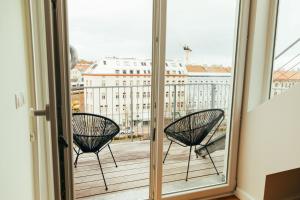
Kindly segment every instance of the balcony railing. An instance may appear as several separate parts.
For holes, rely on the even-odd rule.
[[[104,86],[76,88],[77,89],[73,91],[77,93],[80,89],[83,94],[83,108],[79,111],[97,114],[113,119],[121,127],[121,136],[129,138],[132,140],[135,138],[148,138],[150,131],[151,107],[151,85],[136,86]],[[166,85],[164,93],[165,97],[165,110],[164,108],[165,123],[167,124],[178,118],[190,113],[206,109],[215,108],[219,108],[225,110],[225,116],[227,115],[231,102],[231,88],[229,84],[218,84],[212,83],[210,84],[196,83],[194,84],[174,84]]]

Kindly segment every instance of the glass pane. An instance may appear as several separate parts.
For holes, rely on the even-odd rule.
[[[74,146],[75,151],[86,152],[79,156],[77,165],[74,169],[75,198],[110,199],[147,199],[149,187],[150,131],[151,85],[152,21],[152,1],[129,0],[125,1],[121,0],[68,0],[69,16],[69,31],[70,41],[73,51],[72,55],[77,55],[70,72],[72,89],[72,108],[74,113],[79,112],[98,115],[98,118],[83,117],[73,124]],[[113,121],[120,128],[120,132],[115,135],[112,121],[103,123],[103,117]],[[97,157],[98,151],[103,173],[101,172]],[[103,175],[106,181],[107,189],[106,191]],[[74,162],[77,154],[74,150]],[[109,146],[104,145],[111,141]],[[118,167],[115,166],[114,158],[116,162]],[[73,121],[77,119],[75,114]],[[81,130],[76,126],[82,126]]]
[[[280,0],[279,2],[277,23],[275,45],[274,55],[273,62],[273,68],[271,90],[270,97],[280,94],[299,82],[300,80],[300,21],[296,19],[300,19],[300,14],[299,9],[300,5],[300,1],[296,0]]]
[[[163,194],[178,192],[224,183],[227,181],[227,152],[226,141],[229,136],[231,115],[233,78],[235,54],[234,49],[236,41],[235,35],[238,6],[238,1],[234,0],[223,1],[217,0],[175,0],[168,1],[167,20],[165,90],[165,130],[164,147],[163,182]]]

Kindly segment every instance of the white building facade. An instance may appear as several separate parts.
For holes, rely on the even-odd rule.
[[[112,119],[120,125],[121,129],[134,129],[135,132],[146,132],[150,121],[151,111],[151,60],[145,59],[108,57],[100,59],[89,67],[83,75],[84,83],[84,96],[85,112],[98,114]],[[213,68],[206,68],[195,66],[184,66],[182,63],[167,59],[165,69],[165,107],[164,112],[166,123],[190,113],[206,109],[215,108],[221,108],[226,112],[230,105],[231,100],[231,75],[230,68],[215,67]]]

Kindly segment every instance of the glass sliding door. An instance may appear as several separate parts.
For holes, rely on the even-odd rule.
[[[73,176],[75,198],[108,199],[160,199],[165,195],[188,191],[194,191],[200,188],[228,183],[229,178],[228,165],[232,128],[233,93],[235,86],[236,54],[240,1],[236,0],[221,1],[217,0],[174,0],[170,1],[158,0],[129,0],[125,1],[119,0],[68,0],[68,12],[71,64],[70,68],[71,100],[73,115],[74,161]],[[117,126],[117,134],[112,133],[112,125]],[[102,120],[110,121],[103,125]],[[84,127],[78,130],[79,124]]]
[[[69,29],[72,65],[70,72],[72,90],[71,92],[73,113],[82,113],[74,114],[73,121],[78,118],[77,116],[82,114],[80,124],[87,133],[79,133],[73,128],[74,140],[74,188],[75,198],[110,199],[145,199],[149,198],[150,172],[150,144],[151,104],[152,48],[152,1],[128,0],[88,0],[68,0],[69,16]],[[103,125],[99,122],[104,119],[108,119],[114,122],[120,129],[116,135],[107,128],[111,123]],[[100,145],[96,152],[91,151],[85,152],[84,144],[95,146]],[[102,144],[100,140],[107,140],[108,144]],[[84,140],[83,145],[76,140]],[[92,129],[95,132],[88,131]],[[94,118],[87,117],[94,116]]]
[[[229,140],[231,132],[231,119],[232,101],[235,65],[235,48],[237,40],[237,21],[239,13],[239,1],[235,0],[226,1],[214,0],[190,0],[186,1],[180,0],[168,1],[167,12],[166,45],[164,107],[164,121],[165,127],[163,141],[163,161],[162,194],[171,194],[227,183],[228,152]]]

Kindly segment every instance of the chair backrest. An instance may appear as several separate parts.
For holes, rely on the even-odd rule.
[[[200,144],[202,141],[220,121],[220,120],[224,118],[224,111],[220,109],[208,109],[210,110],[205,110],[189,114],[173,122],[165,128],[164,132],[165,132],[167,136],[169,136],[177,140],[186,145],[193,145]]]
[[[103,116],[87,113],[73,113],[72,121],[73,135],[73,139],[75,144],[80,147],[82,151],[92,152],[96,151],[112,139],[116,135],[119,133],[120,129],[118,125],[112,120]]]

